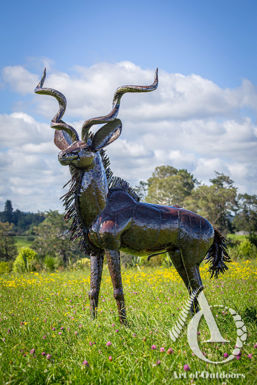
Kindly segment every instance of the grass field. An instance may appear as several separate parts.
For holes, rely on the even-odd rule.
[[[29,241],[27,237],[28,236],[15,236],[16,245],[18,250],[18,253],[22,247],[31,247],[32,241]]]
[[[246,235],[232,234],[233,233],[229,234],[226,236],[228,240],[229,239],[230,239],[234,241],[243,241],[248,238],[247,237]]]
[[[169,332],[178,318],[179,312],[188,298],[186,290],[174,269],[158,268],[145,268],[123,271],[123,280],[129,325],[126,327],[119,324],[109,275],[105,267],[101,292],[98,317],[97,321],[91,321],[87,293],[89,289],[89,272],[32,273],[22,276],[0,276],[0,384],[7,384],[147,384],[169,384],[173,383],[198,384],[249,384],[256,383],[256,302],[254,303],[256,292],[256,262],[243,261],[239,263],[231,262],[229,271],[216,280],[210,280],[205,265],[201,273],[205,287],[205,294],[210,305],[222,305],[230,307],[240,314],[247,328],[248,337],[240,355],[229,363],[217,365],[206,363],[193,355],[187,341],[186,328],[180,338],[174,343],[169,336]],[[223,337],[231,342],[223,344],[214,344],[203,342],[208,339],[209,333],[205,321],[201,320],[198,337],[200,348],[209,359],[220,361],[224,359],[224,353],[230,354],[235,346],[236,336],[236,328],[231,316],[224,308],[218,307],[212,309]],[[217,379],[205,379],[207,375],[220,377]],[[199,379],[193,379],[197,371]]]

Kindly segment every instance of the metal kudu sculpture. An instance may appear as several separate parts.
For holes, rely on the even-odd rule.
[[[43,88],[46,75],[46,69],[42,78],[35,90],[36,93],[53,96],[59,102],[59,110],[50,123],[55,130],[54,142],[61,151],[58,156],[59,162],[63,165],[70,165],[71,178],[69,182],[69,191],[62,197],[66,211],[65,220],[72,220],[71,230],[71,240],[80,237],[85,253],[91,257],[91,280],[89,296],[92,316],[96,316],[103,265],[104,254],[106,255],[113,286],[114,297],[117,303],[121,323],[126,322],[126,314],[120,266],[120,250],[128,251],[132,254],[158,254],[162,252],[167,252],[190,293],[198,291],[202,286],[199,270],[199,265],[207,254],[207,258],[211,263],[210,271],[212,275],[216,276],[227,269],[225,262],[229,260],[226,250],[225,239],[206,219],[192,212],[176,206],[172,207],[140,202],[138,197],[128,183],[121,179],[113,176],[109,166],[109,160],[103,149],[114,141],[120,136],[122,128],[121,120],[117,119],[122,95],[128,92],[149,92],[157,89],[158,83],[158,70],[157,68],[154,82],[147,86],[135,86],[127,85],[118,88],[115,93],[111,112],[107,115],[86,120],[82,126],[81,141],[75,129],[62,120],[66,107],[66,100],[63,94],[53,88]],[[90,133],[90,128],[97,124],[105,124],[94,134]],[[193,308],[196,310],[197,302]]]

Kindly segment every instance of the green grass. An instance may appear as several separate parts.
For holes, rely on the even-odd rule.
[[[244,235],[232,234],[229,234],[228,233],[227,238],[232,240],[235,241],[243,241],[248,238],[246,237],[248,236]]]
[[[256,262],[231,263],[230,271],[217,280],[210,280],[204,270],[202,274],[205,287],[205,293],[210,305],[223,305],[235,309],[241,316],[247,327],[248,337],[239,360],[235,359],[227,364],[215,365],[206,363],[193,355],[187,341],[186,329],[175,343],[170,339],[169,332],[178,318],[179,312],[188,297],[185,288],[174,270],[161,268],[123,271],[123,279],[129,325],[125,327],[119,324],[109,276],[105,266],[99,304],[98,320],[91,321],[87,293],[89,289],[89,272],[67,272],[48,274],[33,273],[22,276],[1,276],[0,281],[0,383],[9,385],[50,384],[167,384],[175,383],[196,384],[208,384],[211,380],[200,378],[192,382],[190,375],[203,372],[213,375],[224,373],[231,375],[244,375],[245,379],[212,379],[211,384],[256,384],[256,378],[256,316],[256,310],[253,302],[256,291],[256,273],[251,272],[256,268]],[[200,328],[199,345],[211,360],[223,360],[223,354],[232,352],[236,339],[236,329],[231,316],[221,308],[212,308],[221,333],[231,343],[214,345],[202,341],[208,339],[208,331],[205,321],[201,321]],[[187,363],[191,371],[184,372],[183,368]],[[173,349],[173,354],[166,354],[169,347]],[[164,347],[165,352],[160,352],[160,347]],[[253,354],[253,359],[248,358],[248,354]],[[109,340],[112,346],[105,346]],[[156,345],[156,350],[151,349],[152,345]],[[86,360],[89,366],[82,364]],[[180,379],[174,378],[186,375]]]
[[[31,247],[32,241],[29,241],[27,238],[27,236],[15,236],[16,245],[18,250],[18,253],[22,247]]]

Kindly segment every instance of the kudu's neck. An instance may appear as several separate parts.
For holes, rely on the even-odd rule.
[[[100,213],[104,208],[106,204],[107,195],[108,191],[108,186],[106,177],[106,173],[104,168],[101,156],[99,153],[97,153],[92,166],[89,170],[81,171],[80,185],[78,186],[76,200],[76,208],[83,224],[87,228],[89,228],[93,222]]]

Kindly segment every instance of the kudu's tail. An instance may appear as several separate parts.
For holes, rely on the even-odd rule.
[[[211,277],[213,277],[217,278],[219,274],[220,273],[224,273],[228,268],[225,262],[231,262],[231,258],[229,256],[227,252],[227,248],[226,241],[225,237],[216,229],[214,229],[214,240],[212,245],[210,248],[206,257],[207,262],[211,264],[209,268],[210,274],[211,272]]]

